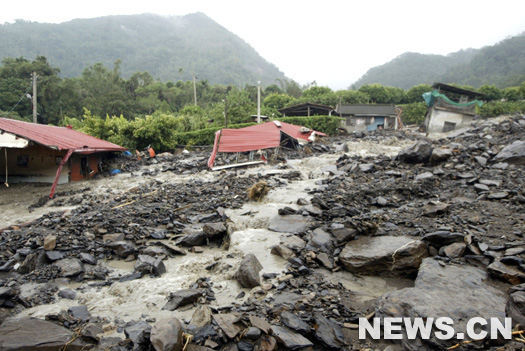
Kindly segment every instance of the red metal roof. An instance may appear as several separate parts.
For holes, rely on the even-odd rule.
[[[9,119],[0,118],[0,130],[11,133],[23,138],[31,140],[35,142],[54,149],[63,150],[72,150],[77,153],[89,153],[105,151],[124,151],[127,149],[120,146],[100,139],[80,132],[67,127],[59,127],[32,123]]]
[[[223,129],[216,133],[216,137],[212,154],[208,162],[209,168],[212,168],[215,158],[217,152],[241,152],[257,150],[278,147],[281,140],[281,133],[284,133],[295,139],[302,139],[307,140],[314,131],[312,130],[305,133],[301,132],[301,126],[275,121],[269,122],[239,129]],[[316,135],[326,136],[326,134],[315,131]]]

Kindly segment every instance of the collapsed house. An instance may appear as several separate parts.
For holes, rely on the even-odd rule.
[[[296,105],[292,106],[278,109],[278,110],[284,117],[299,116],[313,116],[318,115],[327,116],[331,116],[334,110],[332,106],[310,103],[303,103]]]
[[[5,165],[0,172],[8,186],[8,181],[15,182],[30,182],[53,183],[49,198],[53,197],[57,184],[86,179],[99,172],[101,163],[109,153],[127,151],[123,147],[74,130],[70,127],[59,127],[32,123],[9,119],[0,118],[0,165]]]
[[[254,160],[256,151],[283,147],[289,149],[297,149],[299,145],[314,140],[316,136],[326,136],[326,134],[311,130],[307,128],[277,121],[269,122],[239,129],[223,129],[216,132],[212,153],[208,161],[208,167],[212,170],[217,170],[225,167],[214,167],[215,159],[218,152],[225,153],[240,153],[249,152],[249,162],[225,166],[228,167],[255,164],[265,162],[265,158],[262,154],[262,160]]]
[[[372,131],[378,129],[397,129],[402,126],[400,118],[401,110],[392,104],[337,104],[334,114],[344,118],[343,124],[342,128],[346,130],[346,132],[357,132]]]
[[[482,107],[483,102],[475,99],[484,97],[485,95],[477,92],[440,83],[436,83],[432,86],[435,90],[422,94],[427,106],[427,111],[424,122],[425,132],[432,133],[448,132],[455,129],[470,125],[474,118],[476,113],[476,106]]]

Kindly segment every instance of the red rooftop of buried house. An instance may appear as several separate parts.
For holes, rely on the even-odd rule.
[[[18,159],[21,154],[32,155],[31,160],[41,158],[40,166],[45,158],[54,158],[60,161],[56,166],[56,172],[51,190],[50,197],[53,197],[62,172],[64,165],[68,164],[70,169],[70,180],[80,180],[78,173],[82,163],[90,168],[95,167],[102,159],[105,152],[123,152],[126,148],[74,130],[70,127],[60,127],[38,124],[15,120],[0,118],[0,148],[6,148],[2,156],[6,165],[5,177],[7,182],[7,165],[11,163],[11,168],[22,172],[27,176],[33,165],[26,165],[26,170],[19,168]],[[45,172],[49,172],[51,165],[47,162]],[[42,150],[49,150],[48,153]],[[77,156],[71,157],[76,154],[81,156]]]

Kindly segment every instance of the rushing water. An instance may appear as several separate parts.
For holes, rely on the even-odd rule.
[[[244,254],[253,253],[263,265],[263,273],[280,273],[285,270],[286,261],[277,256],[270,254],[270,248],[280,242],[281,233],[273,232],[267,229],[270,218],[277,215],[278,209],[286,206],[297,208],[296,202],[300,197],[309,200],[308,189],[315,189],[315,181],[330,176],[323,168],[334,163],[341,154],[329,154],[297,160],[288,160],[288,169],[282,170],[268,165],[242,170],[232,170],[240,176],[248,176],[258,173],[262,174],[288,172],[292,169],[301,172],[301,179],[282,182],[271,190],[261,202],[248,202],[240,209],[225,211],[231,223],[232,230],[229,250],[213,247],[206,247],[203,253],[190,253],[165,260],[167,272],[160,277],[145,277],[132,281],[115,283],[110,286],[92,286],[93,282],[71,285],[67,285],[61,281],[53,282],[61,288],[74,288],[77,292],[77,300],[60,299],[57,295],[55,303],[35,307],[24,310],[21,315],[43,318],[48,314],[55,314],[67,308],[81,304],[87,306],[89,312],[93,315],[107,318],[109,322],[105,328],[107,335],[118,334],[113,323],[116,319],[126,321],[158,318],[165,315],[174,315],[182,320],[189,320],[193,312],[192,308],[177,310],[173,312],[162,310],[170,293],[188,287],[201,277],[210,277],[216,300],[211,302],[211,306],[219,307],[241,302],[249,296],[249,290],[241,288],[233,276]],[[341,283],[356,294],[356,302],[365,304],[387,291],[399,288],[401,284],[376,277],[359,277],[343,271],[333,273],[320,269],[326,275],[326,279]],[[409,143],[394,139],[383,144],[368,142],[347,143],[350,154],[357,154],[371,156],[380,154],[393,155]],[[129,274],[133,269],[134,262],[112,261],[103,263],[111,270],[111,276],[116,278]],[[129,188],[133,186],[132,179],[144,182],[144,179],[129,176],[112,179],[123,183],[117,189]],[[161,174],[163,182],[180,182],[187,178]],[[191,177],[199,177],[205,181],[213,178],[214,173],[205,171]],[[22,292],[25,297],[34,293],[35,285],[26,285]],[[245,297],[237,297],[242,291],[246,292]]]

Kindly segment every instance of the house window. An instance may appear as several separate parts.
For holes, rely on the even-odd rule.
[[[447,132],[451,131],[455,129],[456,123],[448,122],[444,122],[444,124],[442,132]]]
[[[28,155],[18,155],[17,158],[17,166],[22,167],[27,167],[28,165]]]
[[[56,157],[55,158],[55,163],[56,165],[60,165],[60,164],[62,161],[63,157],[59,156],[58,156]]]

